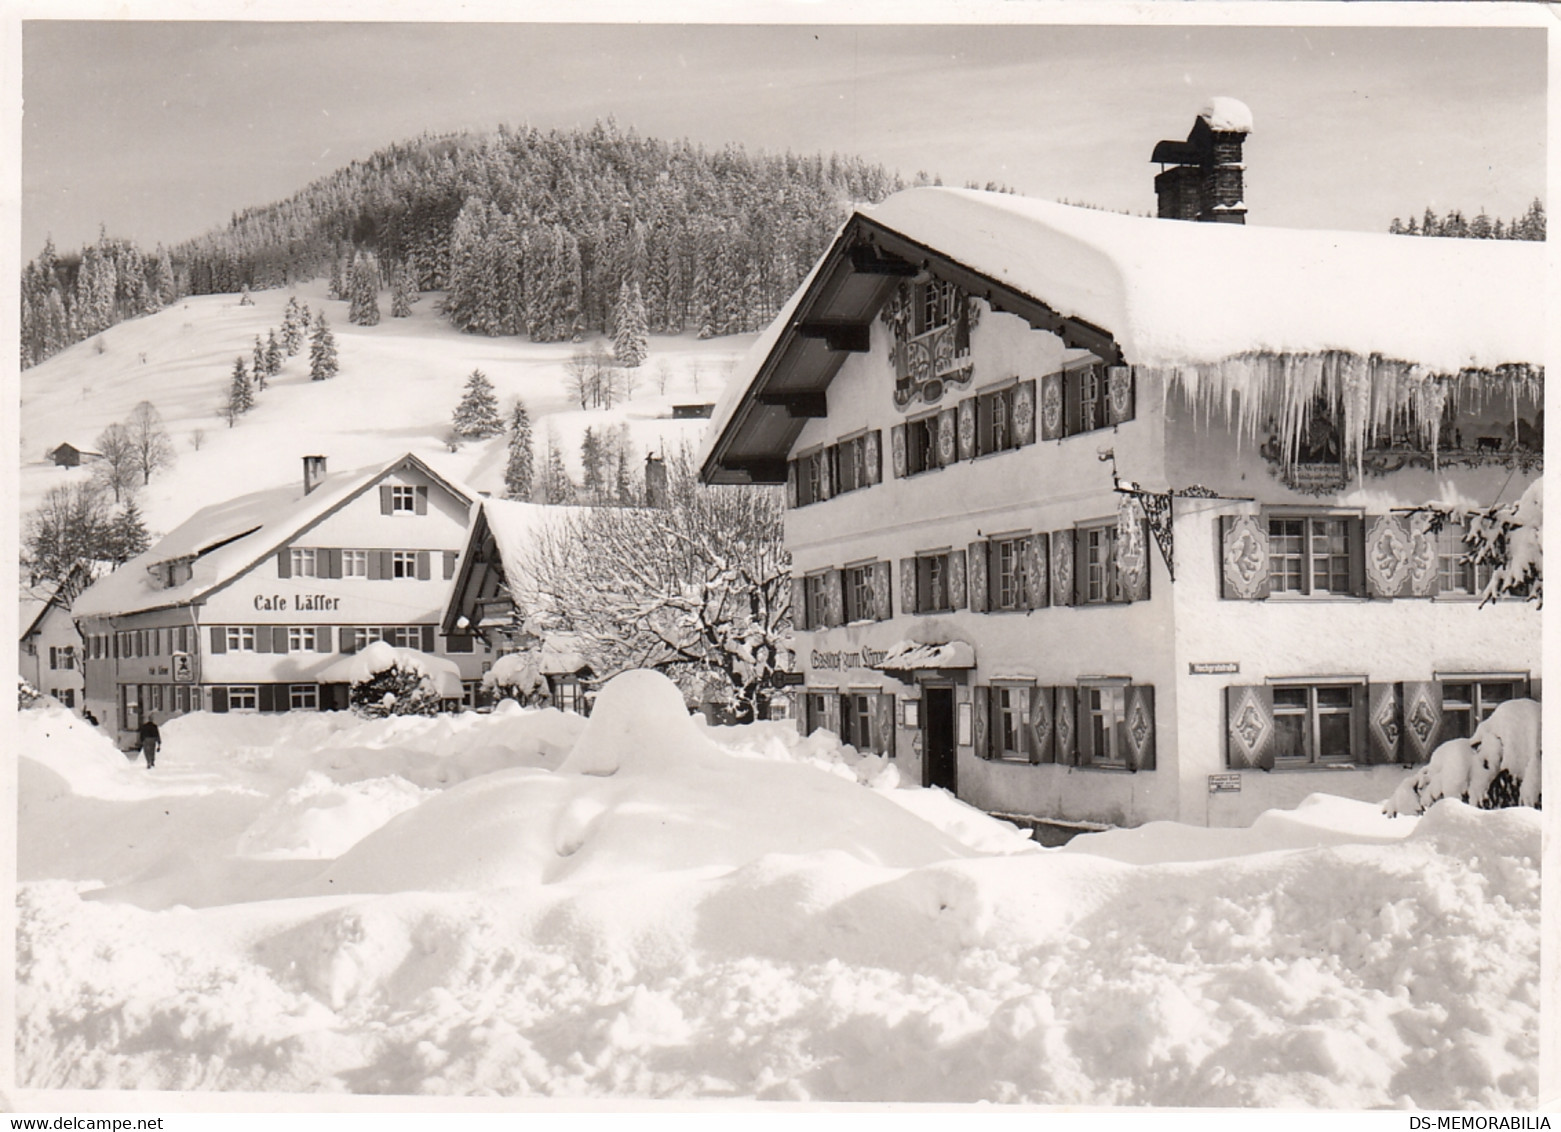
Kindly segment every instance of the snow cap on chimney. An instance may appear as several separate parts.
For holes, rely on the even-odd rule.
[[[303,460],[304,492],[305,496],[312,492],[324,478],[326,474],[326,455],[304,455]]]
[[[1200,115],[1211,131],[1251,134],[1253,130],[1253,120],[1251,111],[1247,105],[1239,100],[1226,96],[1212,96]]]

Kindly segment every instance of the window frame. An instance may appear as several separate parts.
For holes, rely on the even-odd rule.
[[[992,758],[1002,761],[1030,763],[1024,731],[1028,723],[1019,708],[1013,693],[1027,688],[1033,706],[1034,687],[1028,684],[1010,683],[993,683],[990,692],[991,719],[989,723],[990,733],[989,741]]]
[[[227,685],[227,711],[232,712],[258,712],[259,686],[255,684],[245,685]],[[239,699],[247,699],[251,701],[248,705],[239,703]]]
[[[1128,747],[1123,731],[1127,723],[1127,691],[1133,680],[1127,677],[1085,677],[1076,682],[1082,702],[1076,729],[1080,766],[1110,770],[1130,770]],[[1097,744],[1103,738],[1108,749],[1103,752]]]
[[[316,651],[317,645],[317,626],[288,626],[288,648],[290,652],[311,651]]]
[[[1116,551],[1117,521],[1113,519],[1079,524],[1075,530],[1083,569],[1079,571],[1079,605],[1121,604],[1126,602],[1118,568]],[[1101,551],[1099,562],[1093,558],[1097,546]]]
[[[976,393],[976,453],[978,457],[1016,449],[1020,447],[1013,417],[1015,400],[1019,384],[1018,379],[1014,378]]]
[[[256,627],[251,625],[230,625],[225,627],[226,652],[256,652]]]
[[[319,711],[319,685],[315,683],[295,683],[288,686],[288,711]],[[310,701],[305,703],[299,701],[304,700]]]
[[[842,571],[843,614],[845,623],[880,619],[873,583],[877,561],[871,560],[845,566]]]
[[[342,558],[342,578],[369,578],[369,551],[365,549],[344,549],[340,551]]]
[[[821,628],[826,627],[828,604],[828,575],[830,571],[826,569],[805,574],[803,579],[806,622],[810,627]]]
[[[405,514],[410,515],[416,515],[416,486],[399,484],[389,484],[390,514],[395,515]]]
[[[1458,737],[1468,738],[1499,704],[1509,699],[1527,698],[1530,691],[1530,676],[1526,672],[1437,672],[1434,678],[1441,684],[1442,741]],[[1512,695],[1503,699],[1488,698],[1484,689],[1496,685],[1512,685]],[[1456,736],[1449,728],[1449,715],[1463,715],[1468,728]],[[1450,700],[1450,688],[1469,687],[1466,699]]]
[[[1273,678],[1266,682],[1272,690],[1275,734],[1273,760],[1274,769],[1338,769],[1364,766],[1368,761],[1363,745],[1362,724],[1365,708],[1362,694],[1367,685],[1366,677],[1323,677]],[[1344,755],[1326,755],[1321,751],[1323,718],[1341,716],[1346,719],[1347,750]],[[1301,740],[1305,750],[1301,755],[1286,754],[1281,749],[1281,718],[1299,718],[1302,722]],[[1319,698],[1319,692],[1344,690],[1348,697],[1348,705],[1324,705]],[[1299,706],[1281,705],[1280,692],[1304,693],[1305,702]]]
[[[1286,510],[1265,510],[1263,519],[1268,541],[1268,599],[1285,600],[1359,598],[1357,575],[1365,565],[1355,557],[1360,548],[1351,525],[1363,522],[1361,516],[1354,512],[1323,510]],[[1343,545],[1342,551],[1334,551],[1331,546],[1321,556],[1317,551],[1318,524],[1337,524]],[[1329,588],[1319,589],[1317,583],[1319,559],[1327,559]],[[1340,576],[1331,564],[1335,558],[1342,559],[1343,589],[1334,589],[1331,584]],[[1280,538],[1299,539],[1298,550],[1280,552],[1279,545]],[[1293,572],[1288,569],[1276,570],[1275,563],[1281,561],[1295,564],[1294,576],[1300,582],[1297,588],[1289,584]],[[1275,526],[1282,523],[1300,525],[1300,534],[1276,533]]]
[[[319,577],[318,570],[318,555],[316,549],[311,547],[291,547],[289,551],[289,567],[291,575],[295,577]]]
[[[418,552],[414,550],[390,550],[390,571],[389,576],[390,580],[417,580],[417,560]]]
[[[905,420],[906,478],[942,468],[938,455],[939,431],[939,412],[933,411]]]
[[[919,553],[915,556],[917,573],[915,613],[946,613],[953,612],[952,596],[949,579],[951,550],[944,550],[930,553]],[[942,604],[933,604],[930,599],[934,596],[935,590],[941,592]]]
[[[1028,532],[993,536],[989,541],[988,612],[1025,611],[1029,609],[1029,580],[1025,564],[1025,545],[1032,536]],[[1005,555],[1009,557],[1009,562],[1004,564]]]

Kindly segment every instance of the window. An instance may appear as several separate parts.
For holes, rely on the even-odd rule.
[[[952,609],[949,581],[949,554],[917,556],[916,612],[948,611]]]
[[[1106,386],[1101,365],[1092,365],[1071,375],[1078,385],[1078,415],[1077,432],[1089,431],[1103,427],[1108,423],[1106,411]]]
[[[920,335],[953,324],[959,292],[953,284],[940,280],[934,279],[927,283],[917,286],[915,298],[913,335]]]
[[[845,621],[873,620],[880,616],[877,610],[873,584],[875,565],[871,563],[859,566],[848,567],[844,572]]]
[[[1127,766],[1127,744],[1124,732],[1126,724],[1126,683],[1082,685],[1083,703],[1086,718],[1080,721],[1079,743],[1085,748],[1082,753],[1085,761],[1097,766]]]
[[[1304,765],[1353,762],[1354,758],[1355,709],[1359,684],[1320,684],[1316,685],[1278,685],[1273,688],[1274,720],[1274,764]]]
[[[1028,761],[1023,731],[1026,721],[1022,718],[1023,708],[1023,692],[1016,688],[997,686],[992,689],[993,718],[992,723],[992,743],[996,757]]]
[[[316,552],[313,548],[295,548],[290,549],[290,567],[292,576],[311,577],[317,577]]]
[[[825,451],[834,462],[833,486],[835,494],[856,490],[876,482],[878,469],[874,466],[879,457],[876,434],[865,434],[843,441]]]
[[[481,680],[462,680],[462,706],[473,710],[479,706],[481,694]]]
[[[294,684],[289,686],[289,710],[318,710],[318,686],[314,684]]]
[[[821,449],[800,457],[795,462],[797,486],[797,507],[821,501],[829,497],[829,492],[826,488],[829,480],[828,471],[834,455],[833,449]]]
[[[254,685],[229,685],[227,689],[228,711],[258,711],[258,687]]]
[[[397,647],[420,649],[422,644],[421,626],[406,626],[388,627],[384,629],[382,639]]]
[[[938,416],[934,414],[906,422],[905,428],[906,458],[907,476],[940,467],[938,452],[940,426]]]
[[[1467,559],[1470,549],[1465,541],[1466,529],[1460,524],[1446,522],[1437,534],[1439,589],[1441,594],[1463,594],[1475,596],[1483,592],[1490,579],[1493,569],[1490,563],[1474,563]]]
[[[582,706],[581,690],[579,684],[572,680],[565,679],[556,684],[555,691],[558,708],[563,711],[580,714]]]
[[[64,706],[71,709],[75,706],[74,699],[74,689],[61,689],[57,688],[51,690],[50,694]]]
[[[1016,387],[1010,387],[979,395],[977,399],[977,454],[986,454],[1018,447],[1017,433],[1013,418]]]
[[[369,573],[368,560],[368,551],[361,549],[345,549],[340,552],[342,557],[342,577],[367,577]]]
[[[226,646],[228,651],[255,651],[255,626],[227,626],[226,631]]]
[[[1269,575],[1271,591],[1275,593],[1326,594],[1348,595],[1354,592],[1351,555],[1350,519],[1345,517],[1269,517]]]
[[[316,627],[298,627],[288,627],[288,645],[289,651],[314,651],[316,647]]]
[[[991,546],[991,573],[990,578],[991,608],[1007,610],[1025,609],[1028,605],[1028,594],[1024,564],[1024,550],[1027,539],[1023,538],[994,540]]]
[[[415,513],[416,507],[416,493],[414,487],[405,485],[392,485],[390,491],[391,509],[392,513]]]
[[[828,625],[827,573],[818,573],[805,576],[806,618],[807,624],[811,627]]]
[[[1124,600],[1118,575],[1116,549],[1117,527],[1112,523],[1080,529],[1079,536],[1083,561],[1082,581],[1082,595],[1084,603],[1104,603]]]
[[[415,579],[417,575],[417,551],[398,551],[391,552],[391,577],[399,579]]]
[[[356,627],[351,630],[352,636],[352,651],[360,651],[370,643],[384,639],[383,628],[376,626],[367,627]]]
[[[841,740],[865,753],[873,749],[872,732],[873,716],[871,694],[864,692],[849,692],[841,694]]]
[[[1522,677],[1482,679],[1472,678],[1461,679],[1442,679],[1442,741],[1454,738],[1469,738],[1482,720],[1491,714],[1499,703],[1522,696],[1524,692]]]

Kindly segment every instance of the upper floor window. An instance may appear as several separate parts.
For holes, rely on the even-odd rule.
[[[912,475],[941,466],[938,453],[940,424],[939,417],[935,414],[906,422],[904,435],[906,451],[906,474]]]
[[[1349,594],[1353,593],[1352,544],[1347,517],[1302,516],[1279,517],[1269,518],[1269,584],[1272,593],[1325,594]]]
[[[845,620],[850,621],[877,619],[880,615],[877,611],[873,585],[875,565],[870,563],[864,565],[849,567],[844,571]]]
[[[916,612],[946,611],[952,609],[949,569],[950,555],[942,554],[917,556]]]
[[[390,490],[391,511],[393,514],[404,513],[411,514],[416,512],[416,489],[409,485],[391,485]]]
[[[916,287],[914,314],[913,335],[920,335],[950,325],[954,322],[960,292],[953,284],[940,280],[934,279]]]
[[[1016,390],[1013,386],[977,395],[977,448],[980,455],[1017,447],[1019,443],[1018,432],[1015,426],[1014,415]]]
[[[1117,568],[1116,543],[1117,528],[1114,522],[1080,529],[1078,533],[1083,563],[1080,597],[1084,603],[1103,603],[1122,600]]]
[[[256,651],[255,626],[227,626],[226,631],[226,645],[228,651]]]
[[[1008,610],[1023,609],[1028,607],[1027,580],[1025,570],[1025,549],[1028,538],[994,539],[991,554],[991,608]]]
[[[804,583],[805,587],[806,623],[811,626],[820,626],[828,623],[828,573],[818,573],[806,576]]]
[[[289,651],[312,651],[316,650],[317,634],[316,627],[311,626],[303,627],[294,626],[288,628],[288,645]]]
[[[342,559],[342,577],[368,577],[369,573],[368,557],[369,551],[362,549],[343,549],[341,553]]]
[[[417,577],[417,551],[391,551],[391,577],[399,579],[411,579]]]
[[[1466,594],[1472,596],[1482,593],[1489,582],[1493,569],[1490,563],[1476,563],[1469,560],[1469,548],[1465,540],[1466,529],[1460,524],[1448,520],[1437,534],[1437,557],[1439,590],[1443,594]]]
[[[299,548],[295,547],[290,549],[290,568],[293,576],[312,577],[317,577],[317,565],[316,550],[312,548]]]

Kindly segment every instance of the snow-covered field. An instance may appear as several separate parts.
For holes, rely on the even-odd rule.
[[[189,716],[169,721],[156,770],[128,761],[107,738],[58,708],[21,713],[17,1077],[23,1090],[114,1088],[807,1101],[984,1101],[1082,1105],[1534,1107],[1538,1091],[1540,813],[1524,809],[1484,812],[1444,800],[1422,818],[1384,818],[1375,806],[1321,796],[1241,830],[1195,830],[1163,824],[1086,836],[1051,851],[939,792],[901,785],[893,765],[778,723],[712,730],[685,715],[679,695],[658,675],[630,672],[605,687],[590,721],[547,710],[364,722],[347,715]]]
[[[627,424],[636,454],[698,442],[706,420],[672,420],[672,404],[715,402],[753,334],[701,340],[692,335],[651,337],[649,360],[637,370],[634,397],[609,409],[581,410],[565,389],[565,367],[572,353],[611,343],[597,336],[580,343],[534,343],[515,337],[489,338],[458,333],[436,312],[440,295],[428,292],[406,320],[389,317],[388,291],[381,294],[382,320],[371,328],[347,322],[348,303],[326,299],[323,279],[286,289],[256,291],[247,307],[236,294],[190,296],[155,314],[123,322],[21,373],[19,506],[23,515],[37,506],[51,486],[89,477],[90,468],[58,469],[44,455],[65,440],[90,447],[107,424],[127,419],[137,402],[150,399],[163,417],[177,456],[176,467],[154,478],[138,497],[149,529],[165,533],[202,506],[300,479],[302,454],[325,454],[333,471],[384,463],[409,450],[473,488],[502,493],[506,438],[466,443],[453,455],[446,444],[452,414],[472,370],[479,367],[492,380],[505,413],[515,395],[526,399],[539,469],[550,428],[558,438],[572,476],[580,482],[580,440],[586,428],[614,431]],[[287,298],[294,293],[315,313],[323,309],[338,345],[340,376],[324,382],[310,381],[307,343],[258,397],[256,408],[230,429],[221,417],[236,356],[249,361],[255,337],[281,327]]]

